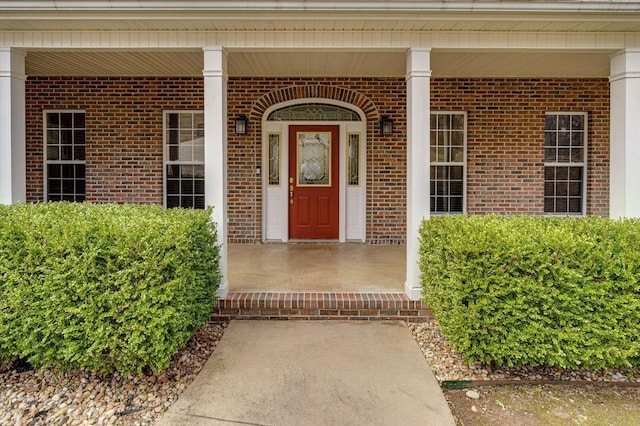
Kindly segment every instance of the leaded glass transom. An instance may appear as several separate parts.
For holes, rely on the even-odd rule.
[[[268,117],[268,121],[361,121],[360,116],[354,111],[347,108],[335,105],[316,103],[309,103],[284,107],[272,112]]]

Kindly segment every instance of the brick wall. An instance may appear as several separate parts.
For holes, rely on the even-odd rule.
[[[163,203],[163,188],[162,175],[163,153],[162,148],[163,110],[203,109],[203,79],[185,78],[65,78],[29,78],[26,85],[27,149],[27,201],[43,201],[43,111],[53,109],[78,109],[86,111],[86,165],[87,201],[100,202]]]
[[[588,154],[588,214],[608,216],[609,154],[609,88],[606,79],[432,79],[432,110],[468,111],[468,211],[473,214],[504,213],[543,214],[543,131],[545,111],[585,111],[589,113]],[[404,243],[406,224],[406,99],[404,78],[230,78],[228,85],[228,169],[229,241],[252,243],[261,241],[262,197],[259,178],[254,170],[261,163],[261,115],[270,105],[288,100],[315,96],[341,100],[361,106],[367,117],[367,241],[374,244]],[[42,111],[48,109],[85,109],[87,114],[87,201],[99,202],[162,203],[162,118],[164,110],[203,109],[203,83],[201,78],[28,78],[27,83],[27,194],[29,202],[43,200],[43,162]],[[233,118],[242,114],[250,116],[249,132],[241,137],[233,133]],[[393,136],[379,137],[377,123],[383,114],[395,121]]]
[[[607,79],[433,79],[431,86],[431,110],[444,110],[467,111],[468,115],[467,153],[468,157],[467,210],[473,214],[543,214],[544,168],[544,129],[545,111],[579,111],[588,113],[587,204],[587,214],[609,216],[609,87]]]

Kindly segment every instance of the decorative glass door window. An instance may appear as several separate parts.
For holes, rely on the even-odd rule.
[[[165,145],[164,155],[165,159],[165,207],[205,208],[204,191],[204,113],[199,111],[185,111],[183,112],[165,112],[164,128],[165,126]]]
[[[466,175],[465,171],[466,157],[466,112],[432,112],[430,120],[430,209],[431,213],[463,213],[465,208],[465,187]]]
[[[86,145],[85,112],[81,111],[46,111],[45,116],[45,196],[45,201],[64,201],[81,202],[86,200],[86,183],[85,179],[86,171],[85,151]]]
[[[586,195],[586,175],[587,113],[547,113],[545,119],[545,143],[544,152],[545,172],[544,209],[545,213],[580,215],[584,214]]]
[[[331,133],[305,133],[301,132],[297,134],[297,186],[331,186]]]

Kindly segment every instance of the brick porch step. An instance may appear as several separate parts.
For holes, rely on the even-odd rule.
[[[210,321],[227,321],[233,319],[260,320],[403,320],[409,322],[418,322],[433,318],[432,311],[422,302],[409,300],[404,293],[361,293],[305,292],[239,292],[227,294],[227,298],[220,300],[211,317]]]

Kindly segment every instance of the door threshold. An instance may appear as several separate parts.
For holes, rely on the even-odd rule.
[[[286,242],[289,243],[340,243],[342,242],[338,239],[290,239]]]

